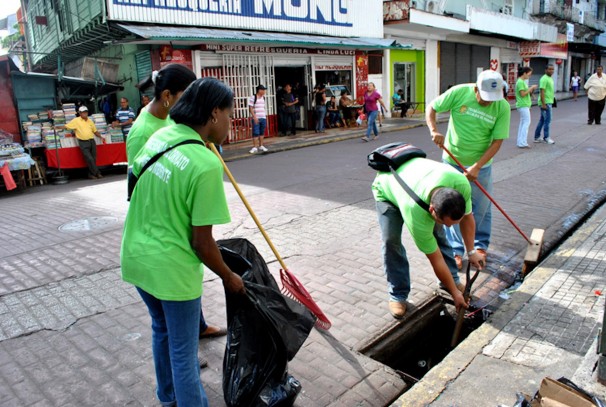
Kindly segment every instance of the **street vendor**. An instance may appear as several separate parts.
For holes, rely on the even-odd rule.
[[[93,121],[88,118],[88,108],[85,106],[81,106],[78,110],[80,116],[73,119],[65,125],[65,128],[74,132],[78,142],[78,144],[83,155],[89,171],[88,175],[89,179],[98,179],[103,177],[96,164],[96,143],[94,137],[95,136],[101,137]]]

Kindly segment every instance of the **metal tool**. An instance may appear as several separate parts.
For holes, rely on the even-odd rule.
[[[474,274],[470,279],[470,272],[471,264],[468,260],[466,271],[466,282],[464,291],[463,296],[466,303],[471,297],[471,288],[473,284],[479,275],[480,270],[477,268]],[[458,312],[457,319],[453,335],[451,342],[451,347],[455,347],[457,345],[465,314],[466,309],[462,307]]]

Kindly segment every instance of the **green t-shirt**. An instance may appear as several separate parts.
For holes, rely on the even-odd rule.
[[[127,157],[129,167],[132,167],[136,156],[143,147],[147,141],[157,130],[176,123],[168,116],[166,119],[160,119],[147,111],[147,109],[142,109],[130,130],[126,141]]]
[[[223,185],[223,167],[218,158],[208,149],[201,145],[191,144],[178,147],[165,154],[142,174],[134,190],[125,222],[121,251],[122,278],[161,300],[186,301],[202,296],[203,267],[192,247],[192,226],[204,226],[230,223],[230,217]],[[133,171],[137,175],[145,163],[158,152],[185,140],[200,140],[199,135],[188,126],[177,124],[161,129],[153,134],[135,159]]]
[[[527,91],[529,88],[526,82],[521,78],[519,78],[516,83],[515,93],[516,97],[516,107],[520,108],[521,107],[531,107],[532,103],[530,93],[527,93],[526,96],[521,96],[521,91]]]
[[[544,89],[544,98],[546,104],[553,104],[554,98],[554,83],[553,78],[546,74],[541,77],[539,84],[539,89]],[[539,98],[539,104],[542,102]]]
[[[426,254],[434,253],[438,249],[438,245],[433,233],[435,225],[435,221],[432,216],[415,202],[402,187],[391,173],[379,172],[371,186],[376,201],[388,201],[400,209],[401,214],[413,240],[420,251]],[[415,193],[424,201],[429,204],[431,192],[436,188],[445,187],[454,189],[461,193],[466,203],[465,213],[468,214],[472,212],[471,189],[470,183],[464,175],[449,165],[422,158],[415,158],[402,165],[396,172]]]
[[[444,146],[465,166],[471,166],[479,160],[494,140],[505,139],[509,138],[511,109],[509,103],[505,100],[496,101],[487,106],[482,106],[478,103],[474,89],[475,84],[462,84],[451,88],[432,102],[432,106],[436,112],[443,112],[450,111],[450,118]],[[443,158],[447,161],[455,165],[457,164],[444,151]],[[491,160],[485,165],[491,165]]]

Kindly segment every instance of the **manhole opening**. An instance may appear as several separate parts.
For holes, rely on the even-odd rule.
[[[415,315],[391,331],[387,333],[368,348],[361,350],[364,354],[390,367],[399,373],[409,388],[422,378],[430,370],[438,364],[454,349],[451,344],[455,328],[457,315],[454,307],[439,297],[413,311]],[[469,334],[482,325],[489,314],[483,310],[471,307],[467,311],[457,343],[461,343]]]

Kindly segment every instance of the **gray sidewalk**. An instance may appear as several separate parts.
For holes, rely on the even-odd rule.
[[[61,186],[47,186],[0,198],[2,215],[0,226],[10,244],[0,246],[0,406],[157,405],[153,395],[154,377],[150,345],[149,315],[134,289],[119,279],[119,250],[123,220],[127,209],[125,179],[121,174],[99,182],[77,181]],[[381,271],[380,236],[369,191],[373,172],[354,165],[347,183],[334,183],[324,168],[316,180],[310,172],[305,184],[281,186],[246,183],[240,184],[274,242],[279,242],[281,254],[334,324],[328,334],[314,331],[290,365],[288,371],[303,383],[303,389],[296,406],[381,406],[391,404],[406,388],[396,371],[359,353],[359,349],[400,324],[385,311],[385,281]],[[606,198],[604,176],[606,140],[598,127],[584,125],[583,114],[578,112],[558,120],[558,142],[555,146],[539,145],[527,152],[503,150],[495,163],[495,197],[525,231],[539,226],[546,229],[546,250],[554,248],[571,228]],[[518,268],[526,245],[503,219],[495,215],[493,227],[494,247],[490,253],[491,268],[481,276],[474,295],[489,304]],[[217,228],[216,238],[245,237],[253,242],[267,261],[273,274],[280,268],[230,186],[226,187],[233,223]],[[209,368],[203,370],[202,379],[213,406],[223,406],[221,383],[222,362],[225,339],[201,340],[200,352],[209,362]],[[411,300],[417,307],[435,296],[436,285],[425,256],[414,250],[409,251],[414,289]],[[222,285],[212,273],[205,274],[204,309],[210,323],[224,325],[225,305]],[[349,132],[337,130],[320,138],[275,139],[273,151],[361,136],[360,128]],[[276,165],[287,165],[294,155],[284,153],[233,164],[245,175],[266,160],[276,160]],[[466,348],[475,341],[467,340],[448,358],[455,358],[454,368],[463,371],[479,353]],[[421,126],[423,121],[396,121],[383,124],[385,142],[394,141],[402,126]],[[336,143],[343,154],[360,154],[359,143]],[[446,402],[456,395],[444,391],[455,389],[437,384],[428,386],[444,394],[439,400]],[[236,144],[232,158],[248,156],[248,146]],[[496,321],[480,329],[491,329],[496,337],[505,323]],[[494,351],[507,355],[507,340],[507,336]],[[300,194],[304,187],[315,187],[318,196]],[[84,228],[58,228],[73,221]],[[596,324],[583,331],[591,339]],[[589,349],[585,341],[573,354]],[[579,358],[570,358],[565,366],[572,366]],[[416,142],[428,141],[424,131]],[[339,199],[324,199],[330,193]],[[314,154],[332,153],[315,149]],[[504,308],[516,302],[506,301]]]

